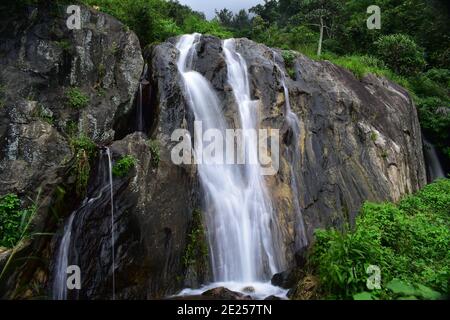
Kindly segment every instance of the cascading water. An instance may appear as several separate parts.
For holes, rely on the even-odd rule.
[[[57,254],[55,262],[55,271],[52,289],[53,297],[54,300],[63,300],[67,299],[67,267],[69,266],[68,262],[71,237],[73,220],[75,216],[75,212],[70,215],[70,216],[64,228],[64,234],[61,240]]]
[[[106,203],[110,202],[111,208],[111,236],[112,258],[112,296],[115,300],[115,273],[114,269],[115,265],[114,252],[114,208],[113,189],[112,170],[111,153],[108,147],[100,153],[98,174],[99,176],[98,186],[99,192],[93,197],[86,197],[79,209],[75,211],[71,214],[64,227],[64,232],[58,248],[56,252],[55,261],[53,268],[53,272],[52,295],[54,300],[65,300],[68,298],[67,283],[67,267],[73,264],[77,265],[77,258],[78,254],[76,251],[74,242],[76,242],[77,235],[80,236],[78,231],[75,227],[78,223],[78,227],[83,224],[83,220],[92,212],[104,203],[106,197],[110,198]],[[105,160],[105,154],[107,159]]]
[[[438,157],[435,147],[431,143],[424,139],[423,140],[424,150],[425,160],[426,160],[429,183],[439,178],[444,178],[445,174]]]
[[[112,260],[112,297],[114,301],[115,299],[115,260],[114,243],[115,239],[114,230],[114,205],[113,188],[112,165],[112,160],[110,148],[106,147],[106,152],[108,160],[108,172],[109,184],[110,194],[111,216],[111,246],[112,252],[111,250]]]
[[[300,127],[300,122],[296,114],[292,111],[291,107],[288,87],[286,83],[286,77],[285,73],[275,61],[275,58],[280,56],[273,50],[274,58],[274,64],[281,76],[281,84],[284,90],[285,102],[285,116],[288,126],[292,132],[292,140],[287,148],[287,157],[290,164],[291,182],[291,188],[294,196],[293,197],[294,207],[296,214],[296,235],[295,244],[297,250],[302,248],[308,245],[308,241],[307,239],[303,216],[300,206],[299,199],[299,192],[297,176],[295,173],[297,168],[299,170],[300,161],[299,157],[300,153],[299,147]]]
[[[270,294],[281,293],[268,284],[260,285],[264,281],[269,280],[272,275],[284,267],[278,248],[277,235],[271,227],[277,223],[273,219],[273,208],[265,187],[260,165],[257,160],[257,139],[243,130],[246,163],[242,165],[215,164],[197,159],[199,176],[205,196],[205,214],[214,280],[219,282],[208,287],[223,285],[238,291],[248,284],[252,285],[256,290],[260,289]],[[186,99],[195,116],[195,121],[202,121],[202,130],[213,129],[219,130],[224,136],[227,125],[216,94],[208,81],[199,73],[193,70],[193,60],[200,34],[183,35],[177,44],[179,52],[178,69],[184,81]],[[239,111],[242,129],[257,129],[257,108],[255,103],[251,102],[246,63],[235,50],[233,40],[226,40],[223,46],[228,70],[228,82],[232,88]],[[195,152],[196,157],[204,157],[202,150],[203,146],[196,141]],[[196,294],[196,291],[185,291],[180,294]]]

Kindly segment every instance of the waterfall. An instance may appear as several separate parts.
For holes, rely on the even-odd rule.
[[[276,224],[273,217],[273,208],[265,187],[260,165],[251,161],[243,165],[205,164],[206,160],[198,163],[199,178],[205,195],[205,218],[210,250],[213,275],[215,281],[253,282],[266,281],[283,266],[277,244],[277,236],[270,226]],[[199,73],[193,70],[193,60],[200,38],[199,34],[181,36],[176,46],[179,51],[178,68],[183,80],[185,89],[185,97],[194,115],[196,121],[201,121],[203,129],[216,129],[223,133],[227,128],[226,120],[222,112],[218,98],[210,83]],[[234,49],[234,40],[226,40],[223,46],[228,70],[228,80],[233,92],[239,111],[242,129],[258,129],[257,106],[250,98],[250,94],[246,63]],[[247,161],[257,159],[257,139],[244,131],[243,136]],[[200,149],[203,145],[196,143],[195,157],[204,156]]]
[[[75,216],[75,212],[70,215],[67,223],[64,227],[64,234],[61,240],[57,253],[55,261],[55,272],[52,290],[54,300],[63,300],[67,299],[67,275],[66,271],[68,266],[69,253],[73,221]]]
[[[115,299],[115,261],[114,242],[115,238],[114,233],[114,207],[113,188],[112,165],[111,157],[111,153],[110,149],[106,146],[106,152],[108,159],[108,172],[110,192],[111,217],[111,244],[112,266],[112,295],[114,301]]]
[[[433,145],[424,138],[423,140],[425,160],[426,160],[427,170],[429,182],[431,182],[439,178],[445,178],[445,174],[438,157],[437,152],[434,145]]]
[[[52,295],[53,299],[58,300],[65,300],[68,298],[67,285],[67,267],[73,264],[77,264],[78,253],[75,246],[78,237],[82,236],[82,231],[79,230],[85,219],[89,218],[89,214],[98,209],[105,201],[106,197],[109,197],[106,203],[110,202],[111,210],[111,235],[112,257],[112,280],[113,284],[112,291],[112,296],[115,300],[115,271],[114,240],[115,236],[114,231],[114,208],[113,189],[111,151],[106,147],[100,154],[97,179],[94,184],[92,190],[96,191],[95,196],[89,196],[84,199],[80,207],[70,215],[64,227],[63,235],[59,244],[54,261],[53,272]],[[105,154],[107,158],[107,166],[105,159]]]
[[[304,220],[299,201],[299,197],[298,178],[295,170],[299,169],[300,161],[299,139],[300,135],[300,122],[296,114],[292,111],[290,102],[289,91],[286,82],[286,77],[285,73],[275,61],[275,58],[280,56],[273,50],[274,58],[274,64],[281,76],[281,84],[283,88],[285,99],[285,115],[287,124],[290,130],[292,130],[292,139],[287,148],[287,157],[290,164],[291,186],[293,197],[294,211],[295,209],[296,224],[295,228],[296,232],[295,245],[296,250],[300,249],[308,245]]]

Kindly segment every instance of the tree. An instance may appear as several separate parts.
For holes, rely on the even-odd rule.
[[[215,10],[216,17],[219,22],[224,26],[226,27],[230,27],[232,26],[233,18],[233,13],[229,10],[225,8],[219,11]]]
[[[301,22],[305,22],[309,25],[318,27],[320,32],[317,51],[317,55],[320,56],[322,51],[322,46],[324,35],[324,31],[327,30],[328,34],[331,35],[333,29],[334,15],[338,15],[342,10],[342,1],[338,0],[302,0],[298,2],[301,9],[300,13],[294,16],[294,20],[298,20]]]

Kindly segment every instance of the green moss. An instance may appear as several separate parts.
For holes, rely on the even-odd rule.
[[[375,142],[377,140],[378,136],[376,132],[371,132],[370,137],[371,141]]]
[[[188,235],[188,239],[187,244],[183,258],[183,263],[186,269],[192,266],[198,274],[206,272],[206,263],[208,255],[208,246],[207,248],[205,229],[203,225],[202,212],[197,209],[193,211],[191,229]]]
[[[68,106],[74,109],[81,109],[86,107],[89,103],[89,97],[82,92],[79,88],[73,87],[69,88],[66,92],[66,98]]]
[[[115,163],[112,169],[112,172],[115,177],[125,177],[129,172],[135,165],[137,161],[132,155],[126,155],[119,160]]]

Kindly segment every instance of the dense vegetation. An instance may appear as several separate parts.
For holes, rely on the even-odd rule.
[[[387,203],[381,204],[365,203],[353,229],[342,232],[334,229],[316,231],[316,241],[312,251],[311,262],[320,280],[320,286],[324,296],[330,298],[389,299],[401,297],[406,298],[439,298],[449,294],[450,264],[450,179],[443,179],[427,186],[416,194],[406,197],[398,204]],[[366,283],[369,276],[367,269],[369,265],[379,266],[381,273],[381,289],[369,292]]]
[[[361,77],[370,72],[387,77],[405,87],[410,91],[417,105],[421,124],[425,134],[450,161],[450,46],[450,16],[449,12],[450,4],[444,0],[410,0],[406,1],[392,0],[264,0],[264,3],[251,8],[249,13],[245,10],[234,13],[227,9],[217,10],[214,20],[207,21],[204,15],[174,1],[156,0],[83,0],[83,2],[115,16],[136,32],[143,46],[151,43],[163,41],[172,36],[195,32],[215,35],[222,38],[231,37],[246,37],[273,47],[298,51],[315,59],[327,59],[354,72],[356,76]],[[381,29],[368,30],[366,21],[369,16],[366,10],[371,5],[378,5],[381,9]],[[320,42],[321,49],[317,50]]]
[[[34,210],[34,207],[24,208],[22,206],[19,197],[15,194],[8,194],[0,197],[0,247],[5,247],[10,248],[15,246],[25,235],[27,228],[27,224]]]

